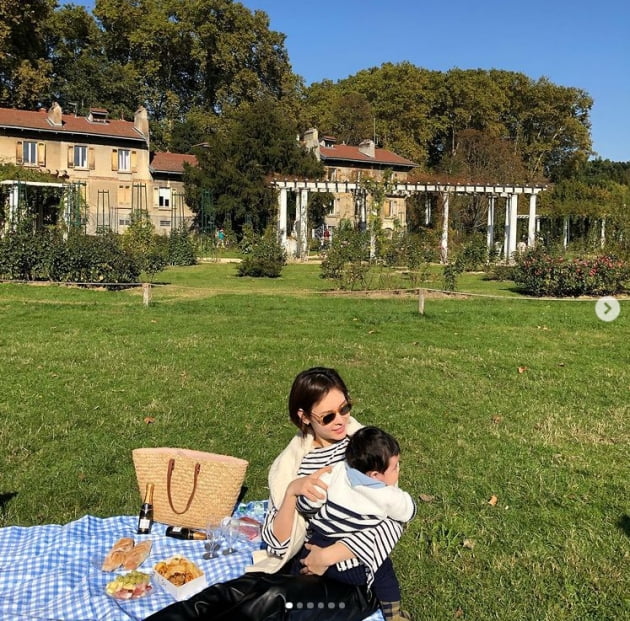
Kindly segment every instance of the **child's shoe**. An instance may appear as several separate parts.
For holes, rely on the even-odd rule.
[[[400,608],[400,602],[399,601],[395,602],[381,602],[381,608],[384,617],[386,621],[413,621],[412,617],[405,611]]]

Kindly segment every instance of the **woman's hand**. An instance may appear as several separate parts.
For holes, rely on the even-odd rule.
[[[326,548],[322,548],[316,545],[306,543],[304,547],[309,550],[309,554],[305,558],[300,561],[303,567],[300,571],[301,574],[314,575],[323,575],[327,569],[331,564],[325,552]]]
[[[314,544],[305,543],[304,546],[310,553],[300,561],[303,566],[300,572],[302,574],[310,574],[323,575],[328,567],[337,563],[355,558],[354,554],[342,541],[339,541],[329,546],[323,548]]]
[[[332,471],[332,466],[326,466],[307,476],[300,477],[292,481],[287,488],[287,493],[293,496],[305,496],[309,501],[314,502],[321,500],[325,500],[326,494],[324,493],[328,485],[319,479],[323,474]]]

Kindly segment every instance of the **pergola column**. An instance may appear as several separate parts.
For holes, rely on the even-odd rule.
[[[606,241],[606,220],[604,217],[601,221],[600,240],[600,246],[602,249],[605,247]]]
[[[534,248],[536,241],[536,206],[537,194],[531,194],[529,201],[529,207],[528,230],[528,248]]]
[[[278,199],[278,237],[280,244],[284,247],[286,247],[287,235],[287,194],[288,190],[283,188],[279,190]]]
[[[494,229],[495,215],[495,196],[490,195],[488,198],[487,230],[487,247],[490,252],[493,250],[494,246],[495,228]]]
[[[424,206],[425,216],[424,220],[425,222],[425,226],[429,226],[431,222],[431,196],[427,193],[425,196],[425,208]]]
[[[297,244],[297,251],[296,253],[299,258],[304,258],[308,253],[308,240],[307,236],[308,230],[308,215],[307,211],[308,201],[308,190],[302,189],[296,194],[296,222]]]
[[[18,216],[19,202],[20,188],[19,184],[15,184],[11,186],[9,194],[9,222],[13,225],[17,220]]]
[[[504,252],[504,258],[506,262],[511,262],[516,249],[517,215],[518,197],[515,193],[507,196],[506,202],[505,221]]]
[[[440,259],[442,264],[446,264],[448,261],[448,242],[449,220],[449,196],[448,192],[443,192],[441,195],[443,210],[442,231],[440,245]]]

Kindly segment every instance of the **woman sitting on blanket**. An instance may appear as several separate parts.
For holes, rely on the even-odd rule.
[[[325,499],[326,484],[319,477],[332,470],[332,465],[344,460],[348,438],[363,426],[350,416],[351,404],[346,385],[335,370],[318,366],[302,372],[295,378],[289,397],[289,416],[300,431],[274,461],[269,471],[270,509],[264,524],[262,536],[268,547],[254,553],[254,563],[244,576],[213,585],[187,600],[175,603],[150,617],[147,621],[258,621],[263,618],[268,621],[285,620],[288,610],[292,610],[290,619],[321,620],[321,610],[312,603],[325,606],[327,621],[360,621],[378,610],[379,604],[373,593],[362,585],[345,584],[322,576],[330,566],[336,565],[339,571],[362,564],[375,573],[386,560],[402,532],[402,523],[386,519],[373,529],[360,530],[325,548],[306,543],[307,519],[297,511],[297,496],[314,501]],[[298,557],[303,566],[302,575],[290,575]],[[307,555],[299,554],[304,546],[310,551]],[[375,546],[376,540],[385,544]]]
[[[273,463],[269,472],[270,508],[262,532],[263,539],[267,544],[267,550],[255,554],[253,570],[275,573],[284,567],[290,567],[289,562],[297,555],[304,558],[299,561],[303,566],[301,573],[324,574],[329,567],[347,573],[365,571],[371,582],[376,575],[375,589],[378,594],[387,593],[387,601],[380,601],[386,621],[410,618],[400,611],[400,590],[388,555],[402,533],[402,523],[387,517],[372,527],[354,530],[325,548],[305,543],[308,527],[308,515],[300,513],[298,499],[303,498],[316,504],[326,498],[326,484],[319,478],[332,470],[331,466],[344,460],[350,437],[362,427],[350,414],[351,402],[345,383],[333,368],[315,367],[302,372],[295,378],[289,397],[289,416],[300,431]],[[311,552],[299,554],[304,546]]]

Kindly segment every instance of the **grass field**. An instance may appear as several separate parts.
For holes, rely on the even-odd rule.
[[[236,455],[249,460],[247,499],[266,498],[266,470],[293,433],[286,412],[286,397],[295,373],[311,365],[335,366],[348,382],[359,421],[384,427],[399,438],[403,449],[401,486],[424,501],[393,555],[407,607],[420,619],[627,619],[629,610],[630,508],[628,498],[630,302],[623,302],[620,318],[608,324],[596,319],[593,301],[521,300],[506,283],[487,283],[478,276],[463,276],[459,288],[506,298],[428,297],[424,316],[419,314],[416,296],[332,295],[314,265],[288,265],[281,280],[237,279],[234,265],[211,264],[169,270],[158,278],[166,284],[154,287],[152,304],[145,309],[140,290],[113,292],[41,286],[0,284],[1,456],[0,492],[3,496],[0,525],[62,523],[86,515],[135,514],[140,503],[130,453],[134,447],[172,445]]]

